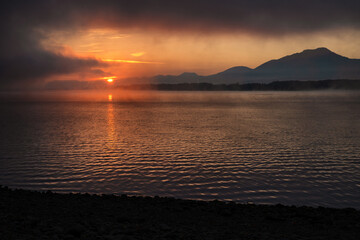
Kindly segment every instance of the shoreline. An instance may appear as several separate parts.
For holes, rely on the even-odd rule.
[[[319,207],[272,205],[241,204],[232,202],[187,200],[162,197],[99,195],[44,192],[0,187],[0,239],[7,239],[168,239],[356,239],[360,234],[360,211],[352,208],[339,209]]]

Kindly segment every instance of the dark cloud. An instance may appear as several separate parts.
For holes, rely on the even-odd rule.
[[[101,63],[93,59],[80,59],[57,54],[44,49],[39,43],[44,37],[43,33],[50,30],[57,29],[103,27],[131,28],[170,31],[238,32],[243,32],[275,36],[281,34],[308,33],[335,28],[360,28],[360,0],[331,0],[313,1],[265,0],[191,0],[174,1],[164,0],[56,0],[6,0],[0,2],[0,82],[16,81],[22,79],[38,79],[54,74],[75,72],[79,70],[97,66]]]
[[[87,59],[64,56],[60,54],[56,54],[51,52],[45,51],[33,51],[27,53],[29,54],[18,55],[0,60],[0,68],[1,70],[0,75],[2,79],[8,79],[14,81],[19,81],[33,79],[41,79],[48,76],[56,74],[63,74],[72,73],[77,71],[81,71],[85,69],[90,69],[93,67],[101,65],[101,63],[94,59]]]
[[[93,69],[89,72],[93,75],[98,76],[112,76],[115,75],[109,72],[106,72],[100,69]]]
[[[41,7],[40,1],[33,1],[38,4],[31,5],[28,1],[5,1],[1,2],[0,17],[0,89],[16,88],[21,87],[28,87],[29,84],[40,81],[50,76],[58,74],[65,74],[88,70],[91,71],[92,68],[107,65],[95,59],[87,58],[80,58],[68,56],[45,49],[40,42],[45,39],[44,32],[49,29],[44,18],[42,23],[36,15],[37,9]],[[51,27],[55,27],[55,21],[54,20]]]
[[[291,0],[210,0],[184,0],[180,1],[158,0],[50,0],[37,0],[27,1],[14,0],[2,2],[2,8],[6,15],[17,15],[17,20],[30,23],[34,26],[42,27],[47,26],[55,27],[82,26],[103,26],[149,28],[184,30],[199,29],[214,31],[224,30],[239,31],[243,30],[268,33],[287,33],[303,31],[313,31],[335,27],[360,27],[360,17],[359,13],[360,2],[356,0]]]

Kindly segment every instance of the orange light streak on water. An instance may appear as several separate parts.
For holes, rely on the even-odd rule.
[[[108,108],[107,120],[108,134],[108,140],[112,145],[116,142],[115,139],[115,123],[114,110],[113,103],[109,103]],[[111,96],[110,94],[109,96]]]

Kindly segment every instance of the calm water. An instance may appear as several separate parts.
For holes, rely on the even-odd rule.
[[[12,187],[63,192],[77,192],[172,196],[179,198],[232,200],[240,202],[271,203],[302,205],[360,208],[360,93],[352,92],[249,92],[199,92],[187,93],[149,92],[127,93],[115,92],[107,93],[69,92],[65,93],[46,93],[27,95],[2,95],[0,105],[0,184]]]

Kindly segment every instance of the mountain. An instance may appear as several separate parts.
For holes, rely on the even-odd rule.
[[[213,75],[205,76],[200,76],[195,73],[186,73],[176,76],[169,75],[165,76],[161,75],[153,78],[156,83],[195,83],[204,82],[216,84],[251,83],[268,83],[273,81],[306,80],[342,79],[360,79],[360,59],[351,59],[337,54],[326,48],[316,48],[318,49],[307,50],[287,56],[275,60],[271,60],[253,69],[244,66],[234,67]]]
[[[261,65],[254,69],[253,77],[260,80],[265,78],[267,81],[280,80],[311,80],[334,79],[360,79],[360,59],[351,59],[339,55],[325,48],[319,48],[312,50],[308,50],[281,58],[277,60],[272,60]]]
[[[238,82],[239,79],[245,79],[245,76],[249,75],[253,70],[253,69],[247,67],[241,66],[237,66],[239,67],[233,67],[222,72],[212,75],[204,77],[205,82],[218,83],[223,83],[225,80],[227,84],[228,83]]]
[[[194,73],[185,72],[177,76],[171,75],[158,75],[152,78],[152,82],[153,81],[160,84],[163,83],[197,83],[202,81],[203,76],[200,76],[195,73]]]

